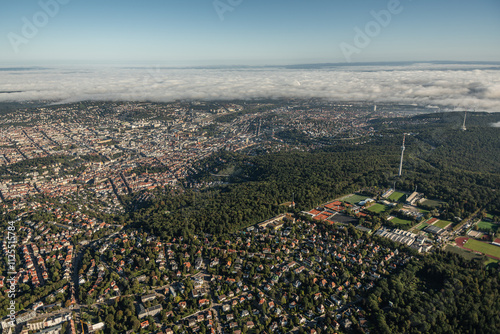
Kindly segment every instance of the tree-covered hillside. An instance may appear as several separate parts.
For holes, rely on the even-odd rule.
[[[481,207],[494,212],[500,212],[500,196],[497,190],[500,184],[500,130],[478,121],[465,132],[439,118],[432,122],[436,115],[429,115],[425,124],[388,128],[380,126],[379,135],[366,138],[362,141],[345,141],[311,152],[282,152],[252,156],[224,152],[213,156],[199,163],[197,167],[198,173],[191,178],[197,182],[221,181],[213,174],[229,165],[238,171],[223,179],[230,184],[198,190],[187,189],[179,193],[164,192],[156,194],[149,202],[140,204],[143,209],[135,210],[138,204],[131,200],[131,217],[137,224],[166,236],[195,231],[202,231],[218,234],[236,230],[263,220],[285,210],[278,204],[295,199],[298,210],[309,209],[336,197],[358,190],[367,189],[375,194],[378,189],[395,185],[401,190],[412,191],[416,188],[430,198],[440,199],[446,202],[444,213],[445,218],[464,217]],[[406,147],[402,178],[396,178],[403,133],[407,133]],[[421,121],[423,116],[418,116],[417,121]]]
[[[439,252],[418,259],[409,264],[402,272],[386,280],[382,280],[365,301],[365,306],[370,313],[377,333],[498,333],[498,326],[500,322],[500,289],[498,272],[485,269],[481,262],[471,262],[453,254]]]

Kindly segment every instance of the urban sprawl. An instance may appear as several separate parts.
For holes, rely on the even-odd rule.
[[[196,231],[191,235],[162,239],[150,233],[125,226],[110,218],[125,213],[124,197],[133,194],[148,199],[153,189],[213,188],[224,181],[196,182],[189,177],[197,171],[197,162],[220,151],[242,152],[252,155],[268,152],[315,149],[337,140],[365,140],[376,133],[369,123],[374,118],[403,116],[396,107],[310,101],[289,101],[278,104],[265,102],[191,102],[155,103],[91,102],[26,108],[0,117],[0,195],[6,226],[16,226],[15,260],[9,257],[8,229],[4,230],[2,274],[0,272],[1,333],[100,333],[113,323],[126,323],[129,333],[190,333],[315,332],[318,325],[347,331],[354,324],[367,332],[370,325],[360,302],[368,290],[416,256],[452,244],[466,249],[469,242],[483,242],[485,247],[500,247],[500,240],[481,241],[483,233],[475,227],[480,220],[495,223],[493,216],[477,214],[454,223],[439,218],[439,209],[428,209],[439,200],[427,200],[423,194],[387,188],[374,197],[364,194],[362,189],[297,214],[285,213],[223,237]],[[365,227],[363,222],[373,214],[387,212],[391,226]],[[291,132],[306,135],[312,141],[299,145],[287,141],[282,134]],[[8,316],[11,299],[16,303],[15,322]],[[15,299],[9,298],[12,280],[16,290]]]

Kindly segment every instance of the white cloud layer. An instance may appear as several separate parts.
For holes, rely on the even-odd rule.
[[[179,99],[201,99],[205,100],[222,99],[279,98],[283,97],[300,98],[318,97],[332,100],[410,103],[426,105],[458,106],[496,112],[500,112],[500,65],[460,65],[414,64],[397,66],[328,66],[287,68],[281,67],[239,68],[188,68],[184,69],[149,67],[139,68],[68,68],[18,69],[0,68],[0,101],[50,100],[60,102],[74,102],[84,100],[143,100],[163,102]]]

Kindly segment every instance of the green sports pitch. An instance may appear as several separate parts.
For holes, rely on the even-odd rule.
[[[489,229],[495,232],[498,230],[499,226],[500,225],[489,222],[484,221],[480,221],[477,225],[477,228],[480,229]]]
[[[397,202],[397,200],[398,202],[401,198],[402,197],[406,195],[403,193],[394,191],[388,198],[389,200]]]
[[[449,225],[453,223],[450,221],[444,220],[440,220],[433,224],[433,225],[440,228],[445,228]]]
[[[500,258],[500,247],[490,244],[478,241],[474,239],[468,239],[464,246],[466,248],[483,253],[483,254],[490,255],[495,257]]]
[[[348,203],[351,204],[355,204],[368,198],[367,196],[359,195],[356,194],[352,195],[342,199],[343,201]]]
[[[365,209],[371,212],[378,213],[386,211],[388,208],[387,206],[382,204],[377,203]]]
[[[400,225],[412,225],[412,221],[404,219],[401,219],[397,217],[394,217],[394,218],[389,221],[391,222]]]

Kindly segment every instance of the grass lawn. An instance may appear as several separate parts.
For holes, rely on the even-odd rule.
[[[352,195],[342,199],[344,201],[350,204],[355,204],[359,202],[368,198],[369,197],[365,196],[355,194],[353,195]]]
[[[489,255],[494,256],[500,258],[500,247],[482,242],[473,239],[470,239],[465,243],[464,247]]]
[[[398,218],[399,217],[395,217],[389,221],[392,222],[396,224],[405,225],[411,225],[412,223],[412,221]]]
[[[422,205],[429,206],[434,208],[444,202],[441,202],[439,201],[426,199],[426,200],[421,203]]]
[[[382,204],[377,203],[373,205],[372,205],[365,210],[367,210],[371,212],[378,213],[386,211],[388,208],[387,206]]]
[[[481,257],[481,256],[470,251],[457,247],[450,245],[446,245],[444,249],[445,251],[461,255],[462,256],[468,260],[477,259]]]
[[[396,201],[400,201],[398,200],[406,194],[399,192],[394,191],[396,192],[393,192],[388,198],[389,200]]]
[[[484,221],[480,221],[477,225],[477,226],[480,230],[481,228],[486,229],[492,229],[495,233],[498,230],[499,226],[498,224],[494,224],[494,223]]]
[[[451,221],[441,220],[440,220],[433,224],[433,225],[438,227],[441,228],[445,228],[452,223]]]

